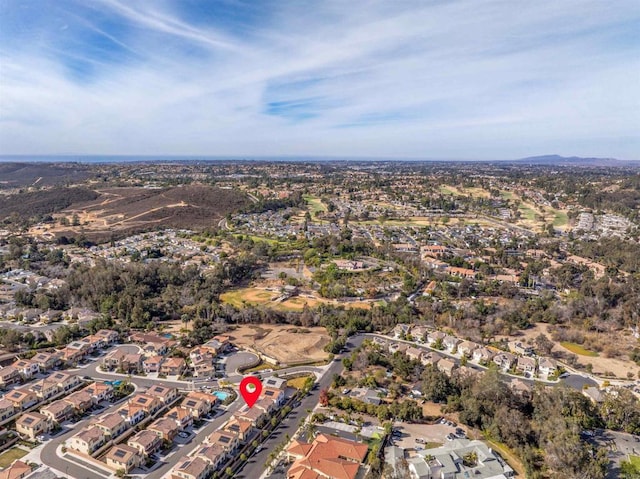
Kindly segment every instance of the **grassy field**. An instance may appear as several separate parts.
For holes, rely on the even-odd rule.
[[[566,349],[578,355],[584,356],[595,357],[599,356],[598,352],[588,350],[578,344],[570,342],[561,342],[560,344]]]
[[[530,221],[535,221],[536,219],[536,211],[531,207],[524,203],[520,205],[519,210],[522,215],[523,218]]]
[[[568,218],[567,213],[559,210],[554,210],[554,215],[553,226],[556,227],[562,227],[567,225],[568,223]]]
[[[322,203],[321,199],[310,195],[302,196],[307,203],[309,207],[310,214],[313,216],[316,212],[326,212],[327,210],[326,206]]]
[[[297,389],[302,389],[305,384],[306,380],[312,376],[301,376],[301,377],[290,379],[287,382],[287,386],[296,388]]]
[[[640,456],[630,456],[629,458],[629,462],[634,465],[637,469],[640,469]]]
[[[440,185],[439,189],[442,194],[452,195],[456,195],[458,194],[456,190],[454,188],[447,185]]]
[[[12,464],[16,460],[21,458],[25,456],[29,452],[17,447],[13,447],[0,455],[0,467],[5,468]]]
[[[514,195],[512,192],[508,191],[501,191],[500,194],[501,198],[506,200],[510,200],[514,199]]]

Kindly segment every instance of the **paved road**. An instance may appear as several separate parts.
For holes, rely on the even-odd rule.
[[[70,477],[79,479],[92,478],[91,471],[74,462],[58,456],[56,450],[60,445],[88,424],[95,417],[90,417],[70,426],[71,428],[47,442],[42,451],[41,458],[43,463],[66,474]],[[169,457],[169,462],[165,459],[158,468],[145,476],[148,479],[160,479],[176,462],[179,457],[186,455],[203,442],[206,436],[218,428],[229,419],[231,415],[241,407],[242,401],[239,397],[235,402],[228,406],[225,412],[211,421],[187,444],[180,447],[178,451]],[[98,358],[92,362],[73,371],[76,374],[90,377],[97,380],[114,380],[120,377],[128,379],[140,389],[146,389],[153,385],[158,383],[184,389],[190,387],[191,382],[179,381],[173,381],[136,376],[118,375],[103,372],[98,369],[101,360]],[[298,420],[304,419],[305,415],[304,410],[315,406],[319,389],[315,389],[311,396],[307,397],[297,409],[288,416],[287,421],[291,425],[282,432],[276,432],[272,443],[267,444],[263,459],[257,459],[261,469],[269,453],[269,448],[280,442],[286,433],[293,434],[297,428]],[[244,352],[239,352],[230,356],[226,361],[232,365],[238,366],[254,360],[255,354]],[[277,373],[312,372],[322,373],[324,369],[318,367],[301,366],[279,370],[262,376],[267,377]],[[323,378],[322,387],[326,387],[329,383],[334,372],[342,369],[341,362],[337,361],[331,365],[330,373]],[[115,346],[128,353],[136,353],[140,349],[135,345],[126,344]],[[231,377],[224,379],[229,382],[239,383],[243,376],[234,373]],[[197,388],[204,385],[217,386],[217,380],[196,383]],[[103,410],[98,414],[105,414],[108,410]],[[248,477],[259,477],[260,473],[256,476],[244,476]],[[95,473],[92,477],[98,477]]]
[[[263,443],[264,449],[250,458],[244,467],[236,474],[235,478],[252,479],[259,478],[264,471],[270,452],[285,441],[287,433],[292,438],[307,416],[307,410],[312,409],[317,405],[320,391],[330,386],[334,374],[341,374],[343,370],[342,360],[335,360],[329,367],[319,382],[309,395],[301,400],[301,405],[293,410],[282,422],[269,439]],[[350,350],[360,345],[365,338],[364,334],[351,337],[347,347]]]

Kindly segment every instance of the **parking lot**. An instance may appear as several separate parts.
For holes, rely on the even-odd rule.
[[[456,429],[461,427],[458,425],[453,426],[446,424],[413,424],[398,422],[394,424],[394,430],[393,443],[397,446],[406,449],[418,450],[424,448],[425,443],[430,443],[443,444],[447,442],[447,435],[455,435]]]

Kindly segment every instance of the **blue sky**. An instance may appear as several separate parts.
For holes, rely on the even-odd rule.
[[[361,156],[469,159],[509,159],[548,153],[640,159],[640,5],[638,0],[595,1],[583,0],[334,1],[169,0],[0,0],[0,154],[134,154],[266,156],[277,155]]]

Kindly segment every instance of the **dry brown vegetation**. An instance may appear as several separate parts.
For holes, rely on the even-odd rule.
[[[325,345],[329,343],[329,337],[325,329],[321,327],[299,328],[288,326],[257,326],[245,325],[237,328],[229,333],[233,343],[240,347],[248,347],[276,359],[282,364],[290,365],[300,363],[325,360],[328,354],[323,349]]]

